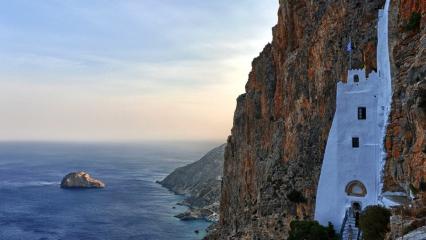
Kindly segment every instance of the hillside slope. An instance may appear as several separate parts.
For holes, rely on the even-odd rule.
[[[199,209],[207,209],[213,213],[204,213],[207,215],[218,212],[221,184],[222,172],[223,168],[225,144],[222,145],[210,151],[198,161],[182,167],[178,168],[175,170],[163,180],[159,183],[163,186],[178,194],[186,195],[186,198],[183,203],[196,211]],[[189,212],[187,215],[182,215],[182,217],[188,216]]]

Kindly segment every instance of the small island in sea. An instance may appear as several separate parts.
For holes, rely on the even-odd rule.
[[[164,143],[158,144],[130,143],[9,143],[0,142],[0,240],[11,240],[31,239],[64,240],[84,239],[99,240],[144,239],[162,240],[174,239],[199,240],[207,234],[205,230],[212,223],[204,220],[181,221],[174,216],[186,211],[188,207],[176,204],[184,201],[184,196],[176,195],[155,182],[179,167],[194,162],[219,143]],[[96,179],[106,184],[105,188],[93,188],[78,190],[60,188],[60,181],[65,176],[65,181],[71,179],[71,185],[63,184],[69,186],[102,186]],[[84,169],[84,173],[78,172],[68,175],[72,169]]]
[[[101,181],[93,178],[87,173],[82,171],[78,172],[73,172],[66,175],[62,180],[60,186],[62,188],[78,188],[82,189],[87,188],[104,188],[105,184]]]

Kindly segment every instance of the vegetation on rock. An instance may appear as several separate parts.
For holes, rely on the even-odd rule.
[[[423,178],[422,178],[419,184],[419,190],[423,192],[426,192],[426,183]]]
[[[378,205],[368,206],[362,213],[360,217],[360,228],[363,233],[363,238],[366,240],[381,240],[385,238],[385,234],[389,231],[389,224],[391,215],[390,211],[383,207]]]
[[[290,224],[290,229],[289,236],[288,240],[298,240],[302,239],[307,240],[336,240],[338,239],[333,226],[330,222],[327,228],[321,225],[316,221],[292,221]]]
[[[411,190],[412,194],[416,195],[417,194],[419,190],[412,184],[409,184],[410,192]]]
[[[291,192],[287,194],[287,198],[292,202],[297,203],[302,203],[306,202],[306,199],[301,192],[296,190],[292,190]]]
[[[416,29],[420,26],[421,14],[417,12],[413,12],[411,15],[409,20],[406,26],[405,25],[406,30],[411,31]]]

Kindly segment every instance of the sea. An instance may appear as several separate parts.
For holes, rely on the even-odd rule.
[[[0,240],[123,240],[132,239],[145,240],[202,239],[206,234],[205,230],[211,223],[202,220],[182,221],[173,217],[187,208],[176,204],[183,200],[183,196],[176,195],[155,182],[161,180],[176,168],[198,160],[208,151],[221,143],[206,142],[101,143],[4,142],[0,144]],[[88,189],[72,190],[60,188],[60,182],[65,175],[74,171],[86,171],[94,178],[99,179],[107,185],[105,189]]]

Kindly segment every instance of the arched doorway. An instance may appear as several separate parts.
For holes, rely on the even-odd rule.
[[[351,206],[352,208],[353,216],[355,219],[355,227],[359,228],[359,222],[361,211],[362,210],[361,203],[359,202],[352,202]]]
[[[363,197],[367,194],[367,191],[364,184],[361,182],[357,180],[355,180],[348,183],[345,189],[345,191],[349,197],[350,196]]]

